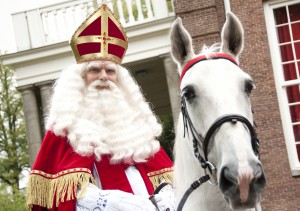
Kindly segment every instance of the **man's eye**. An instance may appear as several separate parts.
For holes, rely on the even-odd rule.
[[[115,70],[113,69],[108,69],[105,71],[109,74],[114,74],[115,72]]]
[[[90,67],[89,72],[91,72],[95,73],[99,71],[99,69],[97,68],[91,68]]]

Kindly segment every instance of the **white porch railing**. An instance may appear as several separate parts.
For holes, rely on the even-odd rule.
[[[65,1],[61,3],[49,6],[21,12],[13,14],[12,16],[15,32],[18,51],[26,50],[68,40],[74,31],[89,14],[90,14],[104,1],[116,15],[124,26],[125,27],[131,26],[168,17],[170,16],[174,16],[173,5],[173,0],[92,0],[78,0],[76,1]]]

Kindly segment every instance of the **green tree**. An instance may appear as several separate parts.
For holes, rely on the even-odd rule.
[[[25,136],[25,131],[24,114],[22,108],[22,102],[20,94],[15,88],[14,71],[6,66],[4,66],[0,61],[0,186],[0,199],[6,198],[8,200],[0,200],[0,207],[7,207],[9,203],[13,206],[20,202],[20,199],[25,207],[25,197],[20,188],[20,180],[22,177],[22,171],[28,169],[29,167],[27,148],[27,144]],[[12,206],[11,209],[5,209],[8,210],[13,210]],[[18,210],[22,210],[19,206]]]
[[[0,185],[0,211],[26,211],[28,210],[25,203],[26,197],[25,193],[25,189],[20,190],[15,192],[15,194],[8,193],[7,185]]]
[[[175,135],[174,125],[173,118],[172,114],[170,114],[160,117],[161,122],[163,126],[163,130],[161,136],[158,138],[161,144],[161,145],[172,160],[174,159],[173,154],[173,150]]]

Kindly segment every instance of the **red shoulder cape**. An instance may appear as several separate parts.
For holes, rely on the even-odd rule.
[[[117,189],[132,193],[132,190],[128,181],[122,164],[112,165],[109,161],[109,156],[103,156],[101,162],[96,162],[94,156],[82,156],[76,153],[70,145],[65,137],[57,136],[52,131],[47,131],[29,177],[27,193],[27,204],[31,210],[59,210],[65,211],[76,210],[76,203],[77,193],[77,187],[81,188],[83,195],[89,182],[95,183],[93,175],[92,175],[94,164],[96,164],[103,189]],[[136,163],[135,165],[139,171],[144,181],[149,194],[152,194],[154,190],[162,181],[173,182],[173,163],[162,148],[154,156],[149,158],[147,162],[143,163]]]

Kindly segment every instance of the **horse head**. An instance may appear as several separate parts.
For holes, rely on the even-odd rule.
[[[266,182],[262,166],[258,156],[256,135],[253,125],[253,115],[249,97],[254,86],[252,78],[239,67],[238,63],[240,54],[243,50],[244,32],[241,23],[235,15],[229,12],[226,15],[226,21],[221,32],[221,43],[217,51],[209,49],[196,55],[193,50],[191,37],[182,24],[181,18],[177,18],[173,24],[170,32],[172,57],[178,66],[178,71],[181,77],[180,88],[182,104],[184,108],[179,117],[174,151],[175,155],[175,175],[176,195],[180,198],[191,182],[203,174],[202,167],[207,168],[205,161],[213,167],[215,171],[209,166],[208,171],[212,180],[216,181],[217,187],[205,185],[201,194],[201,190],[196,190],[202,198],[212,201],[208,196],[220,195],[223,201],[219,203],[219,208],[214,210],[247,209],[257,207]],[[193,200],[202,200],[201,210],[213,209],[211,205],[205,205],[205,200],[192,196]],[[199,150],[200,162],[194,155],[194,150]],[[194,149],[192,139],[196,140],[196,149]],[[197,207],[190,206],[190,210],[196,210]]]

